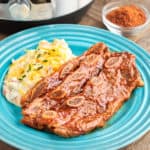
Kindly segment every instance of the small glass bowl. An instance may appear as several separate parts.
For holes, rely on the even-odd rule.
[[[150,22],[150,17],[149,12],[146,7],[145,7],[141,4],[133,3],[117,2],[111,2],[107,4],[103,7],[102,12],[102,20],[104,24],[111,32],[121,35],[128,37],[133,37],[138,35],[145,31],[148,27]],[[106,15],[111,11],[115,9],[120,7],[121,6],[125,5],[126,4],[132,4],[137,6],[142,9],[145,13],[146,17],[147,18],[145,23],[141,25],[134,27],[123,27],[115,24],[110,21],[106,18]]]

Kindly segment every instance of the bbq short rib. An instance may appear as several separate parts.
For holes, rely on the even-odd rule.
[[[139,86],[143,86],[143,82],[135,64],[135,56],[131,54],[126,52],[118,53],[114,52],[110,52],[108,48],[102,43],[98,43],[93,46],[81,56],[77,57],[63,65],[58,71],[51,75],[45,78],[35,85],[22,99],[22,109],[23,117],[22,122],[27,125],[34,128],[41,130],[47,130],[64,137],[70,137],[77,136],[88,133],[96,128],[103,127],[108,119],[116,112],[131,95],[132,91]]]

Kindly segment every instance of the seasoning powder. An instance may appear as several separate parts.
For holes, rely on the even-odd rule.
[[[145,23],[146,21],[146,16],[143,10],[140,8],[134,5],[126,5],[122,6],[109,12],[106,16],[107,19],[113,23],[120,26],[127,27],[133,27],[141,25]]]

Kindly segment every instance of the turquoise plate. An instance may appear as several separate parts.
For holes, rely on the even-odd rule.
[[[124,38],[111,33],[110,32],[93,27],[77,25],[65,24],[63,25],[57,25],[43,26],[30,29],[20,32],[9,37],[0,42],[0,92],[0,139],[5,142],[15,147],[25,150],[84,150],[111,150],[118,149],[127,145],[138,139],[148,131],[150,130],[150,55],[143,49],[134,43]],[[98,129],[88,134],[73,138],[63,138],[53,134],[36,130],[26,126],[20,123],[21,115],[21,109],[11,104],[3,97],[2,92],[3,81],[7,71],[12,59],[15,59],[19,57],[24,54],[24,49],[34,49],[37,45],[40,40],[45,39],[51,41],[56,38],[66,39],[74,54],[79,55],[81,54],[93,44],[100,41],[105,43],[109,46],[111,50],[120,51],[126,50],[136,55],[136,60],[137,66],[141,74],[145,84],[144,87],[138,88],[134,91],[131,97],[122,107],[108,122],[105,128]]]

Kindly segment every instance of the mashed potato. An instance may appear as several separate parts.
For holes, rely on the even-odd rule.
[[[22,96],[32,87],[41,79],[49,74],[50,74],[57,70],[60,66],[73,57],[72,53],[66,42],[63,40],[59,40],[57,39],[50,43],[44,40],[40,42],[37,49],[35,50],[31,50],[27,51],[25,55],[16,60],[13,60],[11,65],[6,76],[4,83],[4,88],[3,90],[4,94],[9,101],[19,106],[20,106],[20,101]]]

